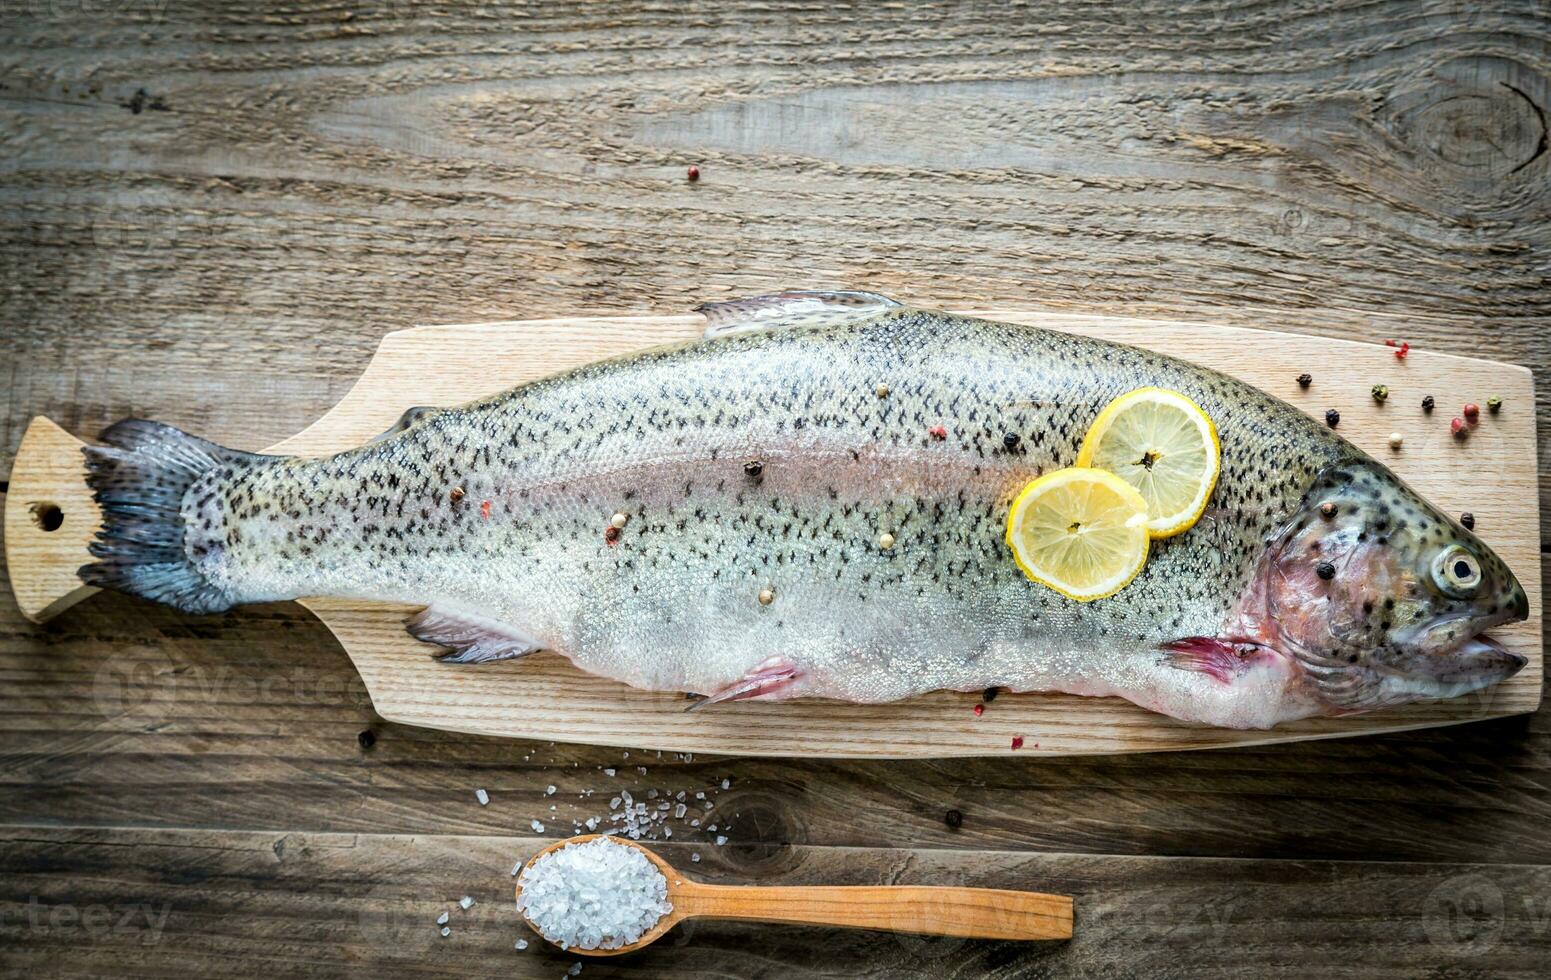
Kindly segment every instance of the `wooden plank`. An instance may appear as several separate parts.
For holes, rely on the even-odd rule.
[[[1028,754],[1069,755],[1256,744],[1449,724],[1535,710],[1542,686],[1534,418],[1525,411],[1488,415],[1467,441],[1454,438],[1440,417],[1422,412],[1419,393],[1439,390],[1484,403],[1490,391],[1527,406],[1534,398],[1530,372],[1513,366],[1421,351],[1399,360],[1384,346],[1198,324],[990,309],[979,315],[1137,344],[1224,371],[1321,416],[1328,407],[1341,410],[1341,431],[1447,512],[1473,511],[1478,531],[1520,577],[1536,616],[1494,633],[1531,662],[1518,676],[1476,695],[1336,719],[1310,719],[1263,732],[1232,731],[1179,723],[1118,700],[1049,695],[1007,695],[996,712],[981,719],[968,711],[978,695],[940,692],[892,704],[859,706],[815,700],[747,704],[688,716],[680,692],[643,692],[581,671],[555,655],[465,669],[435,662],[402,628],[416,607],[324,599],[303,602],[328,624],[361,671],[377,711],[389,720],[466,732],[686,751],[897,758],[981,755],[1011,752],[1016,736]],[[358,383],[336,407],[302,433],[267,450],[281,454],[325,455],[361,445],[414,405],[458,405],[595,359],[698,336],[704,320],[691,318],[585,318],[422,328],[389,334]],[[34,453],[19,458],[14,482],[36,496],[12,495],[7,502],[7,545],[11,580],[25,612],[68,605],[83,592],[73,570],[92,559],[82,544],[97,521],[95,505],[85,505],[79,447],[45,421],[27,436]],[[49,478],[58,478],[77,507],[65,507],[66,526],[50,532],[33,519],[32,510],[52,498]],[[1368,392],[1375,380],[1387,384],[1396,403],[1374,401]],[[1319,382],[1305,391],[1293,379],[1317,365]],[[1393,430],[1407,436],[1401,452],[1387,448]],[[1493,481],[1475,477],[1484,464],[1494,467]]]
[[[501,835],[539,820],[565,827],[609,813],[608,798],[623,789],[644,800],[651,789],[708,793],[718,805],[746,815],[729,832],[735,845],[777,838],[817,847],[895,846],[1185,856],[1292,856],[1337,860],[1551,863],[1546,786],[1551,785],[1551,722],[1546,712],[1444,729],[1218,752],[1043,759],[1027,756],[911,761],[788,759],[666,754],[455,734],[386,723],[377,718],[354,667],[320,623],[292,604],[256,607],[216,617],[192,618],[126,597],[106,593],[44,628],[24,623],[7,598],[0,605],[0,823],[287,829],[308,832]],[[704,826],[675,829],[675,840],[708,841],[716,836]],[[959,829],[945,825],[949,808],[964,815]],[[480,807],[472,791],[484,787],[492,804]],[[375,736],[368,750],[356,741],[363,730]]]
[[[674,844],[661,847],[664,857],[707,881],[775,885],[928,883],[1057,891],[1074,895],[1077,913],[1071,942],[1017,943],[777,925],[698,921],[681,926],[651,947],[616,963],[588,962],[581,976],[625,968],[634,977],[776,974],[784,977],[1038,975],[1237,977],[1317,962],[1322,977],[1410,977],[1444,971],[1500,977],[1540,977],[1551,967],[1551,868],[1539,866],[1120,857],[1002,851],[773,847],[758,866],[730,863],[715,849]],[[104,830],[9,828],[0,835],[0,963],[10,972],[42,970],[58,975],[131,972],[164,976],[252,976],[254,971],[351,975],[413,969],[420,975],[562,976],[577,957],[560,953],[525,930],[511,900],[511,865],[548,843],[544,838],[309,834],[278,832]],[[448,910],[451,935],[440,937],[434,920]],[[477,900],[466,912],[455,905],[463,894]]]

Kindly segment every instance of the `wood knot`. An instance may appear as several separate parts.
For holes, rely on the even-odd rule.
[[[756,790],[720,794],[712,814],[717,822],[729,827],[727,844],[720,849],[720,859],[741,874],[750,878],[778,875],[791,870],[800,860],[792,845],[806,841],[805,831],[790,803],[770,793]]]
[[[1546,152],[1547,128],[1544,104],[1545,87],[1516,64],[1496,59],[1464,59],[1464,63],[1447,64],[1424,84],[1397,95],[1393,103],[1392,127],[1417,153],[1431,157],[1469,177],[1499,180],[1521,170]]]

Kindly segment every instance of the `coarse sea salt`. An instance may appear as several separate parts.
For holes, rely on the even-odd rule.
[[[486,790],[482,788],[475,790],[476,797],[481,807],[489,804],[489,796]]]
[[[667,879],[642,852],[605,836],[548,852],[529,865],[519,878],[518,908],[547,939],[565,948],[616,949],[635,942],[673,908],[667,899]]]

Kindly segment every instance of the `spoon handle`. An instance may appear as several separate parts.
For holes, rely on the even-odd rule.
[[[862,928],[932,935],[1013,940],[1068,939],[1072,936],[1073,903],[1071,897],[1011,890],[937,886],[721,886],[687,882],[674,897],[675,912],[684,918],[698,917]]]

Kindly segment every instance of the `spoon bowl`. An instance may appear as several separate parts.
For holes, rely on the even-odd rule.
[[[634,841],[612,837],[618,844],[638,849],[665,876],[671,911],[662,915],[653,926],[632,943],[614,949],[567,947],[567,952],[592,956],[612,956],[634,951],[653,943],[685,919],[702,918],[847,927],[958,937],[1018,940],[1070,939],[1072,934],[1073,902],[1069,896],[999,889],[946,886],[758,886],[712,885],[686,878],[656,852]],[[584,843],[606,835],[588,834],[561,840],[540,850],[525,864],[515,889],[520,902],[524,876],[540,857],[566,846]],[[542,933],[524,910],[524,921],[542,937]]]

